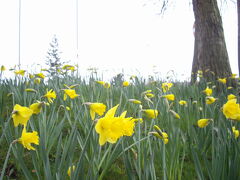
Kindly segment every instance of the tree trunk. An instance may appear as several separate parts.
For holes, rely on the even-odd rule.
[[[228,77],[232,75],[230,64],[226,47],[221,17],[220,14],[217,3],[217,0],[192,0],[195,19],[195,37],[194,54],[192,66],[192,76],[191,81],[193,84],[196,80],[197,76],[196,74],[199,69],[203,72],[203,76],[209,80],[220,78]]]

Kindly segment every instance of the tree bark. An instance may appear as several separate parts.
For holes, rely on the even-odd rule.
[[[208,80],[212,80],[218,78],[222,78],[231,76],[232,74],[225,42],[224,33],[222,24],[222,20],[220,14],[217,3],[217,0],[192,0],[193,8],[195,19],[195,35],[194,54],[192,66],[192,71],[191,82],[194,83],[197,78],[196,74],[199,69],[203,72],[203,76]]]

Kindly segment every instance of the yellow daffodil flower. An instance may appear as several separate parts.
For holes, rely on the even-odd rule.
[[[170,90],[170,89],[173,85],[173,83],[162,83],[162,88],[164,93]]]
[[[89,105],[90,109],[90,115],[92,120],[96,119],[95,118],[95,114],[99,114],[97,115],[102,116],[106,110],[106,105],[102,103],[85,103],[83,104]]]
[[[103,81],[97,81],[95,82],[101,85],[104,85],[106,83]]]
[[[174,94],[169,94],[161,96],[163,97],[170,101],[174,101],[175,99],[175,98]]]
[[[127,111],[124,111],[120,116],[120,118],[124,118],[122,119],[123,123],[123,135],[126,136],[131,136],[134,132],[134,130],[136,119],[131,118],[133,117],[125,118],[125,117],[127,113]]]
[[[107,89],[111,87],[111,84],[107,82],[104,83],[104,88],[108,88]]]
[[[131,84],[127,81],[124,81],[122,84],[123,87],[126,87],[130,85]]]
[[[173,114],[173,115],[175,118],[180,119],[180,115],[174,111],[172,110],[169,111]]]
[[[6,70],[6,68],[3,64],[0,69],[1,73],[2,72]]]
[[[179,104],[183,106],[187,106],[187,101],[183,100],[181,100],[180,99]]]
[[[35,131],[34,131],[30,133],[31,132],[26,132],[26,126],[24,126],[21,137],[18,140],[18,142],[22,144],[25,147],[23,148],[27,148],[29,150],[35,150],[35,148],[31,145],[32,143],[38,145],[39,145],[39,137],[37,132]]]
[[[34,75],[29,73],[29,75],[28,75],[30,79],[32,79],[36,76]]]
[[[39,74],[34,74],[38,77],[44,79],[45,77],[46,76],[42,73],[37,73]]]
[[[223,84],[226,84],[227,81],[226,78],[219,78],[218,81]]]
[[[230,93],[227,97],[228,100],[235,99],[237,98],[235,95],[231,94]]]
[[[207,126],[209,124],[212,119],[199,119],[197,123],[198,127],[203,128]]]
[[[205,90],[202,91],[208,96],[211,96],[212,92],[212,89],[207,87]]]
[[[145,117],[146,116],[148,118],[153,119],[157,118],[158,114],[158,110],[150,109],[143,109],[142,111]]]
[[[76,70],[75,67],[76,66],[70,65],[65,65],[61,68],[64,70],[71,70],[72,72]]]
[[[71,89],[64,89],[64,94],[65,92],[64,97],[64,102],[67,98],[67,96],[71,98],[72,99],[73,99],[79,96],[79,94],[76,94],[75,90]]]
[[[70,111],[72,109],[68,106],[66,106],[66,110]]]
[[[101,146],[105,144],[107,142],[112,143],[116,143],[119,138],[123,136],[130,136],[133,134],[134,130],[135,122],[132,118],[133,117],[125,118],[126,112],[123,112],[121,116],[117,117],[115,117],[115,114],[117,109],[119,105],[116,105],[107,112],[104,117],[100,118],[97,122],[95,128],[96,131],[99,135],[99,143]]]
[[[49,103],[53,103],[53,100],[51,99],[56,99],[56,92],[51,89],[51,90],[48,91],[47,89],[47,93],[42,97],[46,97],[48,99]]]
[[[33,114],[39,114],[41,110],[44,103],[42,102],[39,102],[31,104],[29,108],[33,111]]]
[[[26,71],[24,70],[16,70],[13,72],[17,75],[19,75],[24,76]]]
[[[223,105],[223,113],[227,119],[228,118],[234,120],[240,120],[240,109],[239,104],[235,103],[237,102],[237,99],[230,99],[232,100],[228,100],[226,104]]]
[[[14,124],[14,125],[16,128],[19,124],[26,125],[31,116],[32,116],[33,112],[30,108],[22,106],[18,104],[17,103],[14,107],[12,115],[13,120]]]
[[[206,99],[206,104],[211,104],[215,102],[216,100],[217,99],[211,96],[207,96]]]
[[[232,74],[230,78],[231,78],[235,79],[237,75],[238,74]]]
[[[153,98],[155,95],[151,93],[146,93],[145,95],[149,98]]]
[[[141,104],[141,101],[134,99],[129,99],[128,101],[133,103],[136,104]]]
[[[97,81],[95,82],[101,85],[105,88],[110,88],[111,84],[107,82],[101,81]]]

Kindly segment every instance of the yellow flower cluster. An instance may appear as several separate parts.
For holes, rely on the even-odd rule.
[[[35,130],[31,133],[26,131],[26,126],[28,121],[34,112],[36,114],[40,112],[41,105],[40,104],[42,103],[35,103],[30,106],[30,108],[21,106],[22,105],[16,104],[14,107],[12,115],[12,116],[15,128],[16,127],[20,124],[22,124],[24,127],[21,136],[18,140],[18,142],[22,144],[23,146],[29,150],[35,150],[35,148],[30,144],[32,143],[38,145],[39,145],[39,139],[38,134]]]

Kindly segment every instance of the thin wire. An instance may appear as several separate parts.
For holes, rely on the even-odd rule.
[[[18,64],[20,70],[21,62],[21,0],[19,0],[19,30],[18,39],[19,37],[18,42]]]
[[[79,43],[78,40],[79,42],[78,37],[78,0],[76,0],[76,49],[77,51],[76,56],[78,61],[79,55],[78,49],[79,51],[78,47],[79,49],[78,45],[79,47]]]

